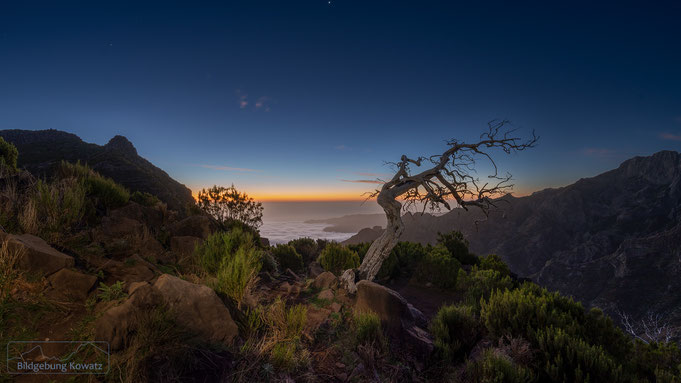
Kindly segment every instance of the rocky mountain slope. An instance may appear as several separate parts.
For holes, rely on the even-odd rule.
[[[640,316],[650,311],[667,314],[681,323],[681,296],[678,292],[681,286],[681,153],[664,150],[649,157],[636,157],[623,162],[618,168],[591,178],[582,179],[566,187],[542,190],[526,197],[516,198],[509,195],[502,198],[505,202],[484,222],[474,223],[482,218],[478,211],[466,212],[458,209],[442,216],[408,214],[404,216],[406,228],[402,240],[434,244],[438,232],[462,231],[470,242],[471,250],[479,254],[496,253],[506,261],[514,272],[531,278],[543,286],[572,295],[589,305],[601,307],[616,317],[617,310]],[[365,229],[357,236],[349,239],[348,243],[371,240],[380,234],[381,230]]]
[[[84,142],[77,135],[57,130],[42,130],[38,131],[18,130],[0,130],[0,136],[15,145],[19,151],[18,165],[28,170],[33,174],[41,176],[48,175],[55,165],[63,160],[71,162],[79,161],[87,164],[97,172],[116,181],[132,191],[147,192],[157,196],[171,208],[177,210],[182,211],[188,203],[192,203],[193,199],[190,189],[171,178],[167,173],[140,156],[128,139],[122,136],[115,136],[104,146]]]

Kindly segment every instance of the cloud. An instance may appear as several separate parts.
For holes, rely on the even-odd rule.
[[[235,89],[235,93],[237,97],[237,102],[240,109],[247,109],[250,104],[252,110],[261,110],[267,112],[271,111],[270,104],[272,103],[272,99],[267,96],[261,96],[257,98],[255,102],[251,102],[247,93],[243,92],[239,89]]]
[[[661,138],[665,140],[680,141],[681,141],[681,134],[663,133],[662,133],[658,136]]]
[[[265,96],[263,96],[258,98],[253,107],[257,110],[264,110],[265,112],[269,112],[270,108],[269,104],[270,98]]]
[[[342,145],[338,145],[334,147],[334,149],[339,150],[350,150],[350,147],[349,147],[345,145],[341,144]]]
[[[341,179],[340,181],[344,182],[357,183],[377,184],[382,184],[386,183],[384,181],[376,180],[351,180]]]
[[[354,174],[361,176],[368,177],[377,177],[386,176],[386,174],[376,173],[357,172],[356,172]]]
[[[200,167],[210,169],[224,171],[228,171],[249,172],[260,172],[260,170],[251,169],[225,166],[209,165],[205,164],[201,164]]]

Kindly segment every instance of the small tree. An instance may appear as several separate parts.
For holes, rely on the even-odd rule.
[[[480,208],[486,217],[495,205],[494,197],[498,197],[511,189],[511,175],[499,176],[496,163],[491,156],[493,150],[500,150],[508,154],[534,147],[538,139],[533,133],[531,138],[524,141],[513,134],[515,130],[507,128],[508,121],[492,121],[476,143],[467,143],[454,139],[447,141],[448,148],[440,154],[413,159],[403,155],[398,163],[393,163],[397,170],[392,178],[382,184],[381,188],[371,194],[383,209],[387,219],[387,227],[380,237],[373,242],[357,271],[349,269],[344,272],[341,279],[349,292],[355,293],[357,279],[373,280],[379,271],[383,262],[387,258],[398,241],[404,229],[401,217],[402,205],[400,198],[408,204],[422,203],[424,208],[438,209],[442,206],[449,210],[457,206],[466,210],[470,207]],[[479,158],[489,160],[493,169],[486,182],[480,180],[476,175],[476,162]]]
[[[7,142],[4,138],[0,137],[0,165],[6,166],[12,170],[16,170],[17,166],[18,152],[17,148],[11,143]]]
[[[229,222],[234,220],[242,222],[252,228],[256,229],[262,225],[262,220],[263,208],[261,203],[254,200],[245,193],[239,192],[233,185],[228,188],[216,185],[209,189],[202,189],[198,195],[198,206],[204,211],[214,217],[223,228],[228,226]]]

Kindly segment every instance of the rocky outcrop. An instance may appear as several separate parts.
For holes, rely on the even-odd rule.
[[[338,283],[338,279],[332,272],[325,271],[317,276],[313,282],[313,286],[318,289],[326,289],[333,288],[337,287]]]
[[[73,267],[75,263],[74,258],[58,251],[53,248],[40,238],[30,234],[15,235],[2,233],[0,240],[6,240],[10,250],[19,252],[18,266],[23,270],[32,273],[42,275],[49,275],[67,267]]]
[[[165,273],[157,279],[153,286],[160,294],[164,301],[175,314],[177,322],[194,331],[203,338],[211,342],[229,344],[238,333],[237,325],[232,319],[230,312],[213,290],[206,286],[191,283]]]
[[[171,225],[170,227],[170,231],[172,235],[177,237],[184,236],[199,237],[197,238],[205,239],[213,233],[216,229],[214,222],[206,216],[200,215],[193,215]]]
[[[18,165],[28,170],[35,175],[41,177],[50,175],[56,165],[61,161],[86,163],[96,171],[105,176],[111,178],[132,191],[147,192],[156,196],[168,205],[171,209],[183,211],[186,205],[194,202],[191,191],[183,185],[172,179],[168,174],[140,156],[132,144],[124,136],[116,136],[103,146],[84,142],[77,135],[57,130],[42,130],[38,131],[16,130],[1,130],[0,136],[9,142],[13,143],[21,154],[18,160]]]
[[[238,327],[232,319],[230,312],[213,290],[206,286],[191,283],[165,273],[152,284],[145,282],[129,284],[129,297],[121,304],[107,310],[96,322],[95,339],[106,341],[111,345],[112,350],[120,350],[128,344],[138,325],[139,316],[144,312],[163,305],[171,312],[176,322],[191,331],[203,341],[213,343],[230,344],[238,333]]]

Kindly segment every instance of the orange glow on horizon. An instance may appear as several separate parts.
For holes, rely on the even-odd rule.
[[[250,193],[246,192],[248,196],[259,202],[304,202],[308,201],[313,202],[318,202],[363,201],[367,198],[355,192],[338,193],[318,192],[297,193],[292,191],[290,192],[266,193]],[[198,191],[192,191],[192,195],[196,201],[198,197]]]

